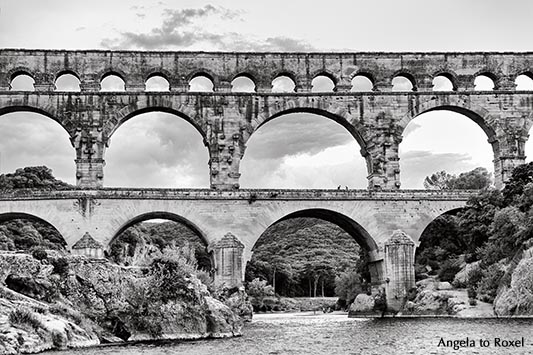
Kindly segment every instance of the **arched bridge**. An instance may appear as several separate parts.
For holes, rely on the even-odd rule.
[[[533,92],[516,90],[514,79],[523,74],[533,77],[533,53],[285,53],[81,51],[0,49],[0,114],[19,111],[37,112],[56,120],[68,133],[76,153],[76,176],[78,189],[65,191],[1,193],[0,198],[0,220],[14,217],[31,216],[45,220],[57,228],[71,246],[87,233],[105,247],[115,235],[134,222],[160,217],[179,220],[197,231],[214,252],[219,282],[240,283],[243,263],[250,258],[253,245],[266,228],[279,220],[300,216],[312,216],[335,222],[353,236],[368,252],[372,261],[372,283],[385,288],[390,307],[397,309],[414,283],[414,249],[423,230],[438,215],[464,206],[471,192],[401,191],[399,150],[404,130],[410,121],[426,111],[447,110],[462,113],[481,127],[493,149],[496,186],[502,187],[513,168],[525,161],[524,146],[533,122]],[[245,152],[247,142],[257,129],[270,120],[294,112],[316,113],[333,120],[347,129],[359,144],[368,169],[368,191],[312,190],[239,190],[239,163]],[[136,115],[152,111],[168,112],[187,120],[199,131],[209,152],[211,190],[105,189],[103,170],[105,152],[115,131],[125,122]],[[80,83],[80,92],[55,91],[55,80],[66,72],[76,76]],[[123,92],[100,92],[100,82],[109,75],[119,76],[126,84]],[[191,92],[188,82],[201,74],[213,82],[214,91],[209,93]],[[11,91],[11,81],[21,74],[33,77],[35,92]],[[145,92],[145,82],[155,75],[165,78],[169,85],[169,92]],[[282,75],[294,81],[296,91],[289,93],[272,92],[272,81]],[[240,93],[231,91],[231,81],[242,76],[254,81],[255,92]],[[312,79],[324,75],[334,83],[334,92],[311,92]],[[494,91],[475,91],[473,81],[479,74],[493,79]],[[359,75],[371,81],[372,91],[354,93],[350,82]],[[452,84],[452,91],[432,91],[432,80],[437,76],[446,77]],[[399,76],[406,78],[412,85],[412,91],[392,92],[392,80]]]

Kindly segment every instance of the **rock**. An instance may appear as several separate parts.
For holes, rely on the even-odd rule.
[[[242,335],[241,331],[242,331],[243,320],[238,316],[226,305],[220,301],[215,299],[212,297],[205,297],[209,311],[207,314],[207,329],[209,336],[218,338],[223,337],[228,337]]]
[[[31,276],[27,276],[10,274],[6,279],[5,282],[8,288],[17,292],[38,300],[45,300],[50,302],[56,292],[51,282],[41,279],[35,279]]]
[[[510,287],[502,287],[499,291],[497,296],[494,301],[494,311],[498,316],[533,315],[533,273],[530,272],[533,268],[533,257],[521,259],[512,275]]]
[[[449,290],[453,289],[453,286],[448,282],[439,282],[436,289],[439,290]]]
[[[222,299],[219,298],[222,302],[228,306],[231,310],[245,321],[250,322],[252,319],[253,314],[253,310],[252,305],[245,291],[244,287],[228,289]]]
[[[380,316],[381,312],[375,310],[375,297],[371,295],[363,294],[358,294],[353,302],[350,306],[349,311],[349,317],[374,316]]]

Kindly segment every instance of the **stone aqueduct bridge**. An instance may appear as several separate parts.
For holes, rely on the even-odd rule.
[[[533,122],[533,92],[516,91],[514,80],[520,74],[533,75],[533,53],[245,53],[82,51],[1,49],[0,54],[0,114],[19,111],[30,111],[43,114],[58,122],[68,133],[76,153],[77,190],[0,196],[0,218],[33,215],[52,224],[62,233],[70,246],[86,232],[105,246],[117,232],[134,222],[153,217],[166,217],[182,221],[196,229],[214,251],[218,281],[239,282],[242,276],[242,263],[250,258],[252,245],[266,228],[280,219],[296,216],[314,216],[334,222],[353,235],[370,254],[372,262],[372,283],[386,288],[390,307],[396,308],[414,282],[413,261],[415,244],[424,228],[436,216],[464,205],[469,193],[446,193],[402,191],[398,150],[404,130],[410,121],[422,113],[434,110],[447,110],[461,113],[481,126],[493,148],[496,185],[502,187],[514,166],[525,162],[524,146]],[[270,120],[294,112],[316,113],[331,119],[345,127],[359,144],[368,169],[368,191],[239,190],[239,162],[245,153],[246,143],[258,128]],[[136,115],[152,111],[173,113],[191,123],[200,133],[209,152],[211,190],[104,190],[104,155],[114,133],[125,122]],[[66,72],[80,79],[80,92],[54,92],[55,79]],[[125,82],[125,92],[99,92],[101,80],[111,74],[120,76]],[[10,81],[19,74],[29,74],[35,81],[33,92],[10,91]],[[145,81],[153,75],[165,76],[170,85],[170,92],[145,92]],[[328,76],[335,84],[334,93],[311,93],[311,81],[318,75]],[[214,93],[190,92],[189,81],[199,75],[207,76],[214,84]],[[238,76],[249,77],[255,84],[255,93],[231,93],[231,81]],[[295,83],[295,93],[272,93],[272,80],[279,76],[289,76]],[[366,76],[373,84],[372,92],[350,92],[351,80],[356,75]],[[440,74],[451,80],[454,90],[449,92],[432,92],[432,78]],[[413,83],[413,92],[392,92],[392,78],[403,75]],[[474,80],[477,75],[487,75],[496,83],[493,91],[474,91]],[[234,243],[224,236],[228,231],[236,237]]]

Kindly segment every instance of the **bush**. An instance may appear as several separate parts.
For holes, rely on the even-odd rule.
[[[469,305],[474,306],[478,305],[477,304],[477,300],[474,298],[469,298]]]
[[[35,248],[32,252],[32,256],[37,260],[44,260],[48,258],[48,255],[46,251],[42,248]]]
[[[446,261],[442,266],[438,274],[440,281],[449,282],[453,282],[454,279],[456,274],[460,271],[460,267],[456,264],[454,259],[454,261]]]
[[[478,285],[477,292],[481,300],[492,304],[497,294],[497,291],[500,285],[501,280],[504,274],[504,272],[498,264],[493,264],[483,271],[483,276],[481,280]]]
[[[335,294],[340,300],[344,300],[347,306],[351,304],[355,299],[358,294],[363,292],[361,284],[360,275],[355,271],[348,271],[343,273],[335,278]]]
[[[60,258],[54,259],[50,262],[53,266],[53,273],[54,273],[65,276],[68,274],[69,268],[69,263],[67,258],[63,257],[58,257]]]
[[[43,324],[37,315],[31,311],[23,308],[17,308],[10,312],[8,317],[10,324],[14,326],[28,326],[36,330],[43,328]]]
[[[256,278],[247,284],[247,291],[248,295],[255,298],[262,299],[266,297],[274,296],[273,286],[267,285],[267,281],[263,280],[258,279],[260,278]]]

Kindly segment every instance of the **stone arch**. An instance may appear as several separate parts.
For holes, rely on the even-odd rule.
[[[322,116],[332,120],[344,127],[355,139],[361,148],[361,153],[366,161],[368,171],[370,175],[372,163],[370,156],[367,152],[367,144],[364,135],[366,131],[363,125],[356,119],[351,117],[345,106],[337,105],[334,100],[328,102],[330,106],[326,110],[323,106],[317,99],[316,107],[302,106],[298,99],[287,102],[285,99],[284,105],[280,106],[275,103],[270,103],[268,112],[263,113],[251,121],[251,130],[248,131],[249,135],[245,140],[247,141],[255,131],[268,122],[281,116],[292,113],[309,113]]]
[[[61,69],[56,72],[54,76],[54,82],[58,80],[57,79],[63,75],[71,75],[75,76],[81,83],[81,79],[80,76],[76,71],[69,69]]]
[[[138,223],[152,219],[164,219],[169,220],[180,223],[186,226],[192,230],[202,241],[206,247],[210,244],[206,234],[194,223],[188,219],[178,214],[166,211],[154,211],[140,214],[128,220],[119,227],[113,234],[111,238],[105,247],[107,249],[116,237],[126,230],[128,228]]]
[[[416,249],[420,244],[420,239],[424,232],[428,227],[431,223],[441,216],[448,215],[453,215],[468,208],[467,207],[464,201],[462,205],[458,204],[457,206],[449,206],[431,207],[425,210],[425,214],[420,218],[418,228],[419,233],[412,236]]]
[[[213,84],[213,90],[216,90],[220,83],[219,77],[213,72],[211,70],[204,68],[199,68],[189,73],[185,78],[185,79],[188,85],[192,79],[202,76],[208,78]]]
[[[328,78],[332,81],[335,86],[336,87],[339,82],[339,80],[335,74],[329,70],[325,69],[321,69],[316,71],[310,75],[311,79],[311,81],[316,78],[320,76],[323,76]]]
[[[124,83],[126,88],[128,84],[127,77],[129,76],[123,71],[119,69],[115,68],[106,68],[98,73],[96,77],[99,78],[99,83],[100,83],[107,77],[113,75],[119,77]]]
[[[479,70],[474,74],[472,75],[472,79],[473,81],[471,82],[472,88],[475,88],[475,81],[477,77],[482,76],[488,77],[488,78],[492,80],[494,86],[493,90],[497,90],[498,88],[499,83],[500,75],[498,74],[493,70],[489,68],[484,68]]]
[[[19,66],[17,67],[12,69],[8,71],[6,77],[8,78],[9,82],[10,83],[16,76],[21,75],[26,75],[30,76],[34,81],[35,79],[35,73],[30,69],[26,67]]]
[[[163,68],[153,68],[145,72],[144,78],[143,78],[145,83],[148,79],[149,79],[155,76],[159,76],[165,79],[170,83],[173,76],[171,72]]]
[[[433,98],[425,101],[418,102],[414,105],[412,110],[400,120],[398,124],[402,127],[402,132],[413,119],[426,112],[442,110],[446,110],[458,113],[468,117],[477,124],[485,133],[489,141],[496,139],[496,129],[492,125],[493,118],[491,116],[489,111],[482,107],[464,107],[457,103],[441,102],[437,99]]]
[[[50,226],[54,228],[62,238],[64,248],[66,249],[70,246],[65,237],[67,234],[65,226],[62,225],[60,216],[56,213],[55,215],[51,214],[47,216],[38,212],[34,211],[29,212],[27,211],[10,211],[8,212],[0,212],[0,223],[16,219],[25,219],[31,221],[36,221]]]
[[[253,75],[249,72],[241,72],[231,77],[230,84],[232,84],[234,80],[240,78],[244,78],[248,79],[252,82],[254,86],[254,91],[252,92],[257,92],[258,88],[258,82],[256,78],[257,77]],[[240,92],[238,91],[233,91],[236,92]]]
[[[360,69],[358,70],[353,72],[349,77],[350,83],[354,80],[353,79],[359,76],[367,78],[372,84],[372,91],[376,91],[376,80],[377,80],[374,74],[372,74],[371,70],[364,69]]]
[[[162,112],[172,114],[185,120],[195,127],[195,128],[203,138],[204,145],[208,146],[207,141],[207,124],[205,120],[196,120],[192,118],[196,116],[194,109],[188,106],[180,106],[177,108],[172,107],[172,102],[169,101],[165,102],[154,102],[152,106],[148,104],[143,107],[139,107],[136,103],[125,107],[116,113],[114,118],[111,118],[108,123],[104,128],[104,134],[107,140],[109,140],[119,127],[130,119],[141,114],[152,112]]]
[[[452,91],[457,91],[458,87],[458,84],[459,80],[457,75],[454,71],[447,69],[439,69],[432,74],[432,79],[434,79],[439,76],[441,76],[447,78],[452,84]]]
[[[417,91],[418,89],[418,84],[415,77],[415,76],[416,75],[409,70],[404,68],[399,70],[398,70],[391,75],[390,80],[391,86],[392,84],[393,79],[394,79],[398,77],[403,77],[410,81],[412,85],[412,91]]]
[[[66,120],[67,121],[63,122],[58,118],[58,115],[52,107],[48,106],[37,106],[29,105],[22,99],[16,99],[12,101],[10,106],[6,106],[0,107],[0,116],[10,113],[19,112],[27,112],[36,113],[47,117],[54,121],[62,127],[67,133],[71,138],[73,135],[75,130],[75,126],[74,122]]]
[[[297,89],[302,86],[298,78],[298,74],[292,71],[283,69],[284,70],[278,70],[273,72],[271,78],[270,83],[271,83],[276,79],[279,77],[287,77],[292,80],[295,85],[295,91],[299,91]]]
[[[407,231],[409,236],[413,239],[416,247],[418,247],[420,243],[420,238],[427,227],[437,218],[442,215],[453,214],[466,208],[466,201],[452,200],[447,201],[433,201],[430,203],[425,203],[424,208],[417,211],[417,218]]]

